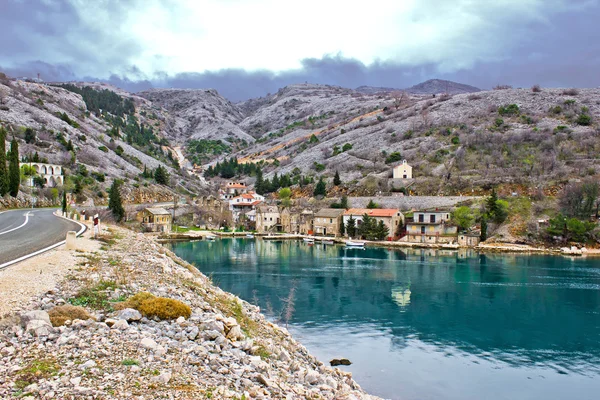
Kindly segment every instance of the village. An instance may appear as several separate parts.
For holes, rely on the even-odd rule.
[[[292,201],[288,199],[268,198],[257,193],[252,186],[240,181],[225,181],[216,193],[198,197],[190,201],[188,205],[180,204],[177,213],[164,207],[147,207],[137,212],[136,219],[145,232],[158,232],[169,235],[184,235],[212,238],[214,234],[229,236],[237,235],[260,236],[266,239],[299,239],[347,243],[385,242],[389,244],[423,247],[476,247],[480,244],[481,230],[480,224],[474,224],[467,229],[461,229],[452,221],[452,212],[456,205],[474,200],[471,196],[449,198],[428,196],[419,201],[420,196],[407,196],[398,192],[384,203],[398,203],[396,207],[378,204],[371,200],[362,207],[355,203],[364,203],[364,199],[342,198],[341,202],[323,206],[323,201],[303,198]],[[393,180],[403,185],[409,184],[412,179],[412,167],[404,160],[393,168]],[[433,197],[433,204],[446,204],[443,206],[431,206]],[[401,200],[412,197],[409,203]]]

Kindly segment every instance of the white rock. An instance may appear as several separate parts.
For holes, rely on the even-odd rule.
[[[40,310],[33,310],[35,311],[30,311],[20,315],[21,324],[24,328],[25,327],[32,321],[37,320],[45,321],[49,325],[51,325],[50,319],[48,314],[46,311]]]
[[[118,321],[117,319],[111,327],[111,329],[125,330],[129,328],[129,325],[127,321],[123,319],[119,319]]]
[[[89,360],[80,366],[80,369],[86,369],[95,367],[97,365],[95,361],[93,360]]]
[[[119,319],[126,320],[127,322],[138,321],[142,319],[142,316],[140,312],[134,309],[130,308],[127,308],[122,310],[117,314],[116,318]]]
[[[227,338],[233,341],[241,340],[244,339],[244,335],[239,325],[234,325],[230,330],[227,335]]]
[[[311,371],[308,371],[305,377],[305,382],[311,385],[315,385],[321,383],[320,375],[315,371]]]
[[[199,333],[199,329],[197,326],[193,326],[190,331],[187,335],[187,337],[191,340],[195,340]]]
[[[149,338],[143,338],[140,342],[140,346],[146,349],[152,350],[153,351],[157,349],[158,345],[153,339]]]
[[[44,320],[32,320],[27,323],[26,330],[28,332],[35,336],[41,337],[42,336],[47,336],[54,331],[52,325]]]
[[[181,316],[177,318],[176,323],[181,325],[181,324],[185,322],[185,317]]]
[[[82,378],[81,377],[77,377],[69,380],[70,383],[74,386],[79,386],[79,385],[81,382]]]
[[[142,369],[138,366],[136,365],[132,365],[134,366],[131,366],[130,371],[135,373],[140,371]]]
[[[165,372],[156,377],[156,381],[162,384],[167,384],[170,380],[172,376],[173,375],[169,372]]]
[[[35,383],[33,383],[24,388],[23,392],[26,393],[37,393],[39,390],[39,388],[37,384]]]

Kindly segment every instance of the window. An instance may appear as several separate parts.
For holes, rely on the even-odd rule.
[[[333,222],[333,219],[330,219],[330,224],[334,223]]]
[[[435,223],[436,221],[436,216],[434,215],[430,215],[430,223]]]
[[[421,226],[421,234],[425,234],[425,226]]]
[[[424,222],[424,214],[419,214],[418,217],[418,222]]]

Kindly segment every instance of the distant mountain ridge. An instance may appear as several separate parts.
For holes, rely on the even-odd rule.
[[[472,93],[482,91],[479,88],[469,85],[446,80],[436,79],[431,79],[426,81],[405,89],[385,87],[361,86],[355,89],[358,92],[365,94],[388,93],[396,91],[404,91],[413,94],[432,94],[447,93],[452,95],[466,93]]]

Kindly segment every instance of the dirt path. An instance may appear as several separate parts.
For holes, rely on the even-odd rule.
[[[27,305],[32,297],[36,297],[54,288],[71,270],[75,269],[80,261],[80,256],[86,252],[94,252],[99,250],[101,243],[90,239],[90,229],[77,239],[77,250],[67,250],[65,244],[54,249],[6,268],[0,271],[0,319],[13,312]]]

